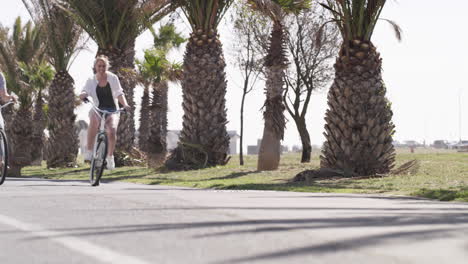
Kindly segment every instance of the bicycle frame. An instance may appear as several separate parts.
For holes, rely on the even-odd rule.
[[[0,109],[2,109],[11,104],[14,104],[14,101],[10,101],[0,106]]]
[[[92,186],[98,186],[101,177],[106,163],[105,159],[107,155],[108,142],[106,133],[105,129],[105,125],[107,117],[112,114],[116,114],[121,112],[125,112],[125,109],[121,109],[114,111],[108,111],[99,109],[92,101],[91,103],[93,109],[96,113],[100,119],[100,125],[95,138],[93,150],[93,154],[91,162],[90,181]],[[97,153],[99,145],[104,141],[104,149],[103,153]],[[102,155],[100,159],[96,160],[97,155]],[[86,102],[90,102],[86,97],[83,101]],[[96,162],[98,162],[98,166],[96,166]],[[98,168],[97,172],[94,168]]]
[[[8,162],[8,144],[6,138],[5,131],[4,127],[0,127],[0,131],[2,143],[4,148],[0,148],[0,155],[2,158],[2,162],[3,162],[1,170],[0,180],[0,184],[1,186],[4,182],[7,174]],[[14,103],[14,101],[10,101],[1,106],[0,104],[0,113],[1,111],[1,110],[9,105]]]
[[[97,154],[96,153],[96,143],[99,136],[106,133],[105,129],[105,125],[107,117],[113,114],[117,114],[122,112],[126,112],[126,110],[122,108],[115,111],[108,111],[99,109],[93,102],[91,102],[88,100],[92,105],[93,110],[94,110],[100,119],[100,124],[99,129],[96,135],[95,142],[93,150],[93,155]],[[102,116],[100,115],[101,113],[102,115]]]

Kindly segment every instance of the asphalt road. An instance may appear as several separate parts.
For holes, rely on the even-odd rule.
[[[451,263],[468,263],[468,203],[445,203],[419,199],[370,195],[324,194],[263,191],[223,191],[140,185],[125,183],[104,183],[97,187],[90,187],[88,182],[9,178],[0,188],[0,263],[115,263],[130,264],[159,263],[341,263]]]

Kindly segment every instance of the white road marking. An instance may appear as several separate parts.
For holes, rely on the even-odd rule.
[[[31,233],[33,235],[49,239],[79,253],[83,254],[105,263],[122,264],[149,264],[149,263],[131,256],[124,255],[106,248],[100,246],[75,237],[70,236],[65,233],[48,230],[37,225],[29,224],[4,215],[0,215],[0,223],[2,223],[23,231]]]

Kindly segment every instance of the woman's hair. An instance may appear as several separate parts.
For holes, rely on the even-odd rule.
[[[100,61],[104,62],[106,65],[107,69],[111,68],[110,67],[110,63],[108,57],[104,55],[100,55],[96,57],[94,63],[94,67],[92,68],[95,68],[97,63]]]

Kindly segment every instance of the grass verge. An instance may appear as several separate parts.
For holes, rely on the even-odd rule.
[[[394,175],[386,177],[360,180],[350,179],[316,181],[310,184],[300,183],[291,183],[291,179],[298,173],[307,169],[315,169],[319,167],[318,153],[314,154],[311,163],[301,164],[299,154],[287,154],[282,156],[280,170],[269,172],[256,172],[256,156],[245,156],[245,166],[239,166],[238,156],[234,156],[228,165],[195,171],[177,172],[167,172],[155,171],[142,167],[128,167],[118,168],[111,172],[104,172],[103,181],[123,181],[155,185],[166,185],[204,188],[246,190],[271,190],[309,192],[353,193],[407,195],[447,201],[463,201],[468,202],[468,153],[442,152],[407,153],[400,151],[397,156],[397,165],[415,159],[420,160],[420,167],[417,173],[412,175]],[[68,169],[48,169],[44,167],[27,167],[22,171],[25,176],[46,178],[51,179],[87,180],[89,167],[83,164],[79,167]]]

